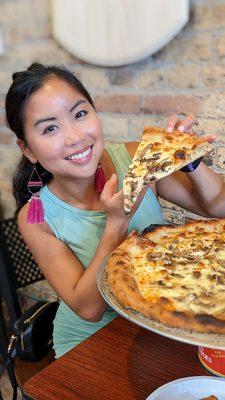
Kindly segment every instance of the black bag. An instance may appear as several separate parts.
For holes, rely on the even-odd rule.
[[[11,374],[11,379],[13,387],[13,400],[17,399],[17,385],[13,368],[13,358],[18,357],[24,360],[33,361],[39,361],[49,352],[52,346],[53,321],[59,304],[57,301],[53,302],[48,302],[40,301],[24,313],[14,324],[12,335],[9,342],[8,353],[8,357],[2,369],[0,376],[1,377],[2,373],[5,368],[10,368]],[[0,399],[2,399],[1,391],[0,393]]]

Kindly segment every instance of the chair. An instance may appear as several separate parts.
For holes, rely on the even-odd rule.
[[[7,356],[8,341],[11,333],[14,322],[21,316],[22,312],[17,292],[18,289],[27,285],[45,279],[24,242],[19,232],[16,218],[11,218],[0,221],[0,339],[0,352],[4,361]],[[42,360],[38,362],[29,362],[16,359],[14,365],[15,373],[18,385],[22,389],[25,381],[38,372],[54,360],[53,350]]]

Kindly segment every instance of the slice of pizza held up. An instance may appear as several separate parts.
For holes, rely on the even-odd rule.
[[[126,213],[130,212],[144,186],[149,184],[169,175],[204,155],[212,149],[212,145],[205,140],[193,134],[184,132],[174,131],[170,133],[163,129],[158,127],[147,127],[144,130],[139,144],[130,166],[125,176],[123,185],[124,201],[124,206]]]
[[[201,399],[198,400],[219,400],[216,396],[212,395],[211,396],[205,397]]]
[[[140,312],[145,316],[169,326],[207,333],[225,334],[225,219],[219,220],[193,221],[183,226],[161,226],[140,235],[133,231],[121,245],[113,251],[107,263],[105,272],[107,282],[111,291],[122,306]]]

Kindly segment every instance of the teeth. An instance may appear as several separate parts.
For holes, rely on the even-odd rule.
[[[90,146],[87,150],[81,153],[75,154],[68,157],[69,160],[82,159],[80,158],[86,157],[91,151],[91,149]]]

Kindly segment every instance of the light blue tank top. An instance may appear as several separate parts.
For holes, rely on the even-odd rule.
[[[95,253],[106,224],[106,214],[102,211],[89,211],[76,208],[68,204],[61,200],[56,196],[45,186],[41,191],[40,195],[45,209],[45,220],[52,230],[56,237],[68,245],[86,269]],[[83,320],[61,300],[54,322],[53,341],[56,358],[60,357],[104,326],[117,316],[117,313],[108,306],[101,321],[94,323]],[[133,230],[141,231],[150,224],[162,224],[164,221],[160,205],[152,191],[148,189],[138,209],[132,218],[129,225],[128,231],[129,233]],[[105,147],[114,165],[118,178],[120,190],[122,188],[123,180],[125,174],[131,161],[131,159],[124,144],[120,143],[106,143]]]

